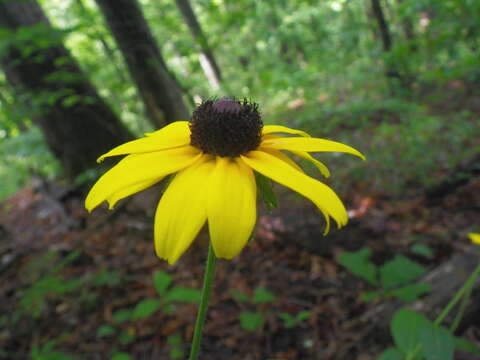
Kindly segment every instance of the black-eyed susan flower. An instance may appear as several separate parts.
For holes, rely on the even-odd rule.
[[[326,166],[311,156],[309,152],[339,152],[352,154],[364,158],[362,154],[353,148],[337,142],[311,137],[305,132],[278,125],[263,125],[257,103],[224,98],[217,100],[207,100],[195,109],[190,122],[184,121],[175,122],[143,138],[128,142],[113,149],[100,157],[99,161],[111,156],[128,155],[98,180],[88,194],[85,204],[89,212],[106,200],[111,208],[121,199],[154,185],[170,174],[176,174],[161,198],[156,212],[154,229],[155,247],[157,255],[172,264],[185,252],[203,226],[207,221],[212,245],[216,257],[230,259],[236,256],[246,244],[253,230],[256,220],[256,190],[255,171],[299,193],[314,202],[325,218],[327,232],[332,217],[339,228],[347,224],[347,214],[344,206],[333,190],[321,182],[305,174],[299,166],[282,151],[287,151],[314,164],[324,176],[328,177],[330,173]]]

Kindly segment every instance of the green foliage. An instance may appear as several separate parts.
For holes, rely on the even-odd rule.
[[[97,330],[96,335],[98,338],[107,337],[108,337],[116,332],[116,329],[112,326],[105,324],[103,325],[101,325]]]
[[[171,276],[166,273],[162,271],[155,271],[153,275],[153,280],[155,289],[160,296],[164,295],[165,294],[167,289],[171,284],[172,280]]]
[[[0,177],[2,180],[2,185],[0,188],[0,201],[15,192],[21,186],[25,185],[31,176],[35,174],[46,177],[58,174],[59,170],[59,165],[47,149],[42,136],[38,128],[32,128],[26,131],[15,134],[15,130],[11,135],[1,138],[2,128],[0,121]]]
[[[255,312],[242,312],[239,316],[240,324],[243,329],[249,331],[254,331],[258,329],[263,326],[265,319],[263,315],[259,313]]]
[[[427,246],[423,244],[415,244],[410,247],[411,251],[417,254],[425,257],[430,259],[434,256],[433,252],[430,247]]]
[[[131,360],[133,359],[128,353],[122,352],[116,352],[111,356],[111,360]]]
[[[96,334],[98,338],[110,337],[124,345],[131,343],[135,340],[135,332],[132,327],[128,327],[128,331],[122,331],[121,329],[153,316],[159,311],[163,311],[166,314],[172,314],[176,309],[176,303],[180,302],[189,303],[200,301],[201,293],[199,290],[185,287],[176,286],[172,286],[173,279],[169,274],[163,271],[155,271],[152,277],[153,285],[158,295],[158,298],[146,298],[141,300],[131,307],[118,309],[112,314],[113,324],[104,324],[99,327]],[[110,286],[121,283],[123,280],[118,272],[103,270],[100,276],[94,277],[96,285]],[[183,357],[183,346],[176,337],[169,339],[169,343],[172,348],[170,352],[171,359],[178,359]]]
[[[391,322],[391,332],[396,348],[390,348],[386,350],[380,355],[379,360],[454,360],[454,350],[458,348],[476,355],[480,354],[480,349],[468,340],[454,337],[451,332],[431,322],[421,314],[408,309],[400,309],[394,315]]]
[[[266,303],[274,302],[276,299],[275,295],[267,289],[263,287],[257,287],[254,291],[252,302],[255,304],[259,304]]]
[[[183,359],[185,358],[185,354],[182,336],[179,334],[168,335],[167,342],[171,348],[169,352],[170,359],[174,360],[179,359]]]
[[[340,255],[339,260],[340,264],[346,267],[349,271],[358,276],[361,277],[368,282],[374,285],[378,285],[378,270],[376,266],[370,261],[371,254],[371,250],[367,248],[364,248],[360,250],[352,253],[346,252]]]
[[[382,285],[385,289],[393,288],[401,285],[405,285],[418,278],[425,274],[426,270],[420,265],[410,260],[402,255],[396,255],[394,259],[385,264],[380,270],[380,277]]]
[[[278,315],[283,321],[285,329],[286,328],[292,328],[297,326],[301,323],[306,320],[310,317],[310,313],[307,311],[303,311],[297,314],[298,315],[293,316],[287,313],[281,313]]]
[[[231,295],[238,301],[256,310],[254,311],[242,311],[239,316],[240,325],[244,330],[251,331],[255,331],[262,328],[267,318],[273,313],[264,306],[274,302],[278,299],[273,293],[264,287],[259,286],[255,289],[252,296],[250,297],[238,290],[232,290]],[[291,315],[287,313],[279,313],[278,316],[283,322],[285,328],[293,328],[309,318],[310,314],[308,311],[303,311],[295,315]]]
[[[480,354],[480,348],[465,339],[457,338],[452,335],[451,332],[442,327],[431,322],[425,317],[418,313],[408,309],[400,309],[394,315],[391,322],[391,332],[396,348],[390,348],[384,351],[379,358],[379,360],[454,360],[454,350],[457,348],[475,354]]]
[[[33,346],[30,353],[31,360],[73,360],[77,359],[77,358],[57,350],[54,349],[58,343],[61,339],[55,339],[47,342],[40,346]]]
[[[264,287],[257,287],[254,291],[252,296],[250,297],[238,290],[232,290],[232,295],[236,300],[245,304],[250,307],[255,309],[255,311],[244,311],[239,314],[239,319],[242,329],[249,331],[256,331],[262,327],[266,319],[271,314],[265,307],[266,304],[270,304],[276,300],[276,296],[274,294]]]
[[[43,274],[36,274],[32,284],[23,291],[18,310],[23,313],[27,313],[36,318],[41,315],[46,305],[47,299],[51,297],[62,295],[73,292],[79,288],[83,283],[83,279],[67,280],[59,273],[65,266],[73,261],[80,255],[80,251],[75,251],[66,256],[63,260],[53,267],[49,269]],[[50,261],[55,257],[56,253],[48,253],[36,263],[39,264]],[[37,270],[35,262],[30,265],[30,273],[35,274]]]
[[[430,286],[423,284],[410,284],[425,274],[425,268],[402,255],[396,255],[393,260],[389,261],[380,267],[371,262],[370,258],[372,254],[370,249],[364,248],[356,252],[346,252],[340,255],[339,262],[355,275],[362,278],[374,286],[380,287],[380,290],[367,292],[362,295],[362,300],[369,301],[388,296],[393,296],[403,301],[410,302],[415,300],[424,294],[430,292]]]
[[[150,316],[162,307],[162,302],[158,299],[145,299],[137,303],[132,313],[131,318],[134,320],[139,319],[146,318]]]
[[[181,287],[172,287],[165,295],[165,299],[170,302],[199,302],[201,298],[201,291],[196,289]]]

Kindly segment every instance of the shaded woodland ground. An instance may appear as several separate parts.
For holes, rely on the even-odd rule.
[[[345,178],[346,190],[341,193],[351,217],[348,227],[324,237],[322,220],[314,208],[292,193],[277,188],[281,206],[269,214],[263,211],[258,219],[254,241],[233,261],[222,261],[218,264],[213,297],[206,326],[202,359],[356,359],[363,360],[374,359],[392,343],[388,330],[389,313],[375,311],[387,303],[399,308],[403,304],[387,298],[367,303],[361,300],[361,294],[372,287],[339,264],[338,255],[345,251],[354,251],[367,246],[372,250],[374,263],[382,264],[397,254],[402,254],[425,266],[430,272],[449,262],[454,256],[475,254],[465,234],[478,226],[480,208],[480,167],[477,158],[463,160],[459,169],[450,169],[430,188],[407,187],[408,195],[400,200],[381,191],[374,185]],[[128,353],[134,359],[180,359],[185,357],[193,329],[197,306],[196,302],[174,301],[169,311],[161,309],[146,317],[135,320],[122,318],[122,310],[131,309],[144,298],[157,298],[152,278],[154,271],[162,270],[171,275],[175,286],[199,289],[203,275],[207,238],[204,232],[177,265],[170,266],[154,257],[152,236],[152,216],[161,191],[158,186],[123,202],[114,210],[98,209],[89,215],[82,206],[86,188],[67,186],[39,178],[2,203],[0,210],[0,304],[1,310],[0,359],[69,359],[107,359],[113,354]],[[430,104],[429,111],[442,114],[446,122],[459,106],[478,114],[480,107],[476,96],[464,96],[478,91],[467,84],[458,98],[445,88],[445,101]],[[474,305],[472,311],[461,323],[456,333],[480,345],[479,313]],[[245,312],[261,314],[265,322],[248,331],[238,317]],[[267,288],[275,298],[258,302],[247,301],[239,292],[250,298],[258,287]],[[308,310],[309,317],[287,325],[281,314],[295,315]],[[432,251],[431,256],[424,256],[410,250],[414,243],[426,244]],[[454,359],[477,359],[477,355],[457,352]],[[63,262],[56,273],[51,273],[51,265]],[[45,278],[56,285],[37,286]],[[422,309],[433,314],[439,309]],[[358,148],[368,154],[358,143]]]
[[[259,200],[259,215],[253,241],[234,261],[219,261],[200,359],[223,360],[324,360],[453,360],[480,359],[480,290],[478,283],[442,323],[445,329],[426,327],[428,331],[445,337],[422,339],[419,332],[410,336],[428,350],[416,358],[414,347],[392,357],[381,356],[384,350],[400,343],[391,335],[390,321],[405,305],[425,315],[432,323],[478,263],[478,249],[468,241],[467,232],[480,232],[480,115],[479,68],[480,2],[473,0],[258,1],[252,0],[0,0],[0,299],[0,359],[64,360],[73,359],[186,359],[193,330],[208,241],[205,231],[174,267],[156,258],[153,249],[153,217],[163,184],[120,202],[112,212],[103,207],[88,215],[83,204],[88,188],[115,160],[106,160],[103,168],[94,161],[113,146],[178,120],[186,120],[195,106],[206,99],[233,96],[258,102],[265,124],[286,125],[353,146],[367,156],[366,163],[346,155],[316,154],[333,172],[327,182],[345,202],[350,218],[348,226],[323,237],[324,221],[314,206],[295,194],[276,185],[280,206],[269,213]],[[405,320],[404,333],[408,336],[416,325]],[[301,162],[308,174],[316,170]],[[462,343],[450,333],[471,341]]]

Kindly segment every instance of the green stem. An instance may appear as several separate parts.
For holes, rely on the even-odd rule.
[[[473,289],[473,287],[471,287],[464,295],[460,304],[459,309],[456,315],[454,320],[451,325],[449,331],[453,334],[457,328],[459,326],[464,314],[466,308],[470,299],[471,294]]]
[[[456,304],[463,296],[466,292],[470,291],[480,274],[480,263],[475,269],[462,287],[455,295],[447,305],[442,312],[435,321],[435,325],[439,325],[444,319]]]
[[[457,292],[436,319],[434,323],[435,325],[439,326],[452,309],[463,297],[468,295],[472,290],[474,284],[477,279],[480,275],[480,263],[472,273],[461,288]],[[419,343],[415,348],[413,352],[407,357],[407,360],[413,360],[417,356],[421,349],[421,345]],[[456,319],[455,323],[460,321],[460,319]],[[463,314],[463,308],[459,311]]]
[[[195,326],[189,360],[197,360],[201,342],[203,329],[207,312],[208,303],[210,297],[215,270],[216,258],[212,245],[210,243],[209,247],[207,261],[205,270],[203,286],[201,298]]]

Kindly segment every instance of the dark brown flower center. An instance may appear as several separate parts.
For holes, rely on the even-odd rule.
[[[228,98],[223,98],[216,100],[207,100],[200,105],[194,110],[190,124],[191,136],[191,145],[201,149],[205,153],[223,157],[236,157],[249,151],[256,149],[260,145],[261,139],[261,132],[263,125],[260,114],[258,110],[258,104],[250,102],[246,100],[240,101]]]

